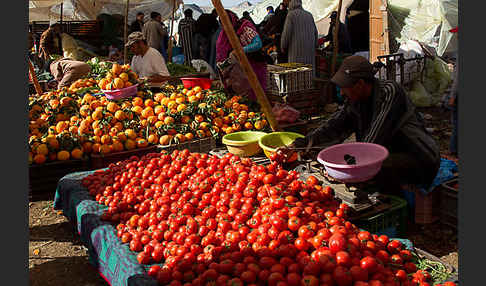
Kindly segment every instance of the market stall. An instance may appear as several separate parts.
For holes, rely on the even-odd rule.
[[[425,252],[414,248],[408,240],[394,239],[386,235],[372,235],[347,221],[351,209],[333,197],[331,187],[324,185],[323,189],[311,173],[279,170],[294,179],[299,175],[301,182],[308,182],[302,187],[314,189],[315,194],[310,197],[301,190],[294,193],[289,189],[285,200],[292,214],[283,215],[289,223],[277,228],[280,219],[272,217],[278,213],[279,200],[263,194],[261,198],[248,205],[259,212],[274,205],[268,231],[252,223],[256,215],[243,227],[232,228],[231,221],[236,221],[245,212],[243,207],[238,213],[225,212],[214,216],[222,205],[204,202],[205,195],[213,192],[209,186],[205,192],[201,185],[192,191],[191,195],[201,199],[182,201],[186,195],[182,193],[180,199],[164,196],[165,191],[148,188],[138,207],[132,208],[137,201],[126,201],[125,196],[117,195],[120,181],[113,180],[114,176],[136,166],[149,169],[148,173],[159,171],[164,174],[164,166],[180,160],[187,163],[195,157],[198,163],[203,157],[211,163],[187,176],[185,180],[206,180],[217,177],[237,167],[248,168],[250,178],[262,168],[267,172],[275,164],[258,154],[249,159],[234,157],[223,149],[215,149],[207,155],[190,153],[185,150],[171,153],[151,153],[139,158],[134,158],[112,165],[107,169],[71,174],[66,176],[60,181],[57,189],[54,208],[62,211],[74,225],[89,250],[91,262],[110,285],[180,285],[190,281],[204,285],[207,281],[223,279],[239,285],[267,280],[270,286],[282,281],[300,286],[301,280],[316,283],[327,281],[350,281],[383,281],[413,280],[434,283],[457,280],[454,268]],[[354,267],[350,267],[341,249],[337,229],[345,231],[356,240],[356,247],[368,254]],[[221,223],[214,228],[223,233],[216,236],[208,237],[213,227],[208,224],[212,217],[224,219],[223,215],[228,220],[225,226]],[[384,269],[379,271],[363,261],[384,261],[383,255],[390,255],[393,262],[384,262]],[[306,210],[311,205],[315,212],[309,217],[301,209],[298,213],[294,205],[298,203],[289,197],[299,198]],[[241,181],[236,173],[218,181],[231,185]],[[381,205],[386,214],[397,210],[393,197],[391,206]],[[203,241],[183,232],[192,230],[202,232]],[[215,169],[215,173],[205,179],[199,176],[211,167]],[[171,213],[169,205],[180,201],[184,206]],[[168,218],[170,214],[187,217],[186,222]],[[331,252],[318,252],[321,245],[328,245]],[[296,256],[292,249],[298,249],[308,254]],[[322,233],[308,242],[303,237]],[[196,227],[198,223],[210,227],[206,231]],[[378,252],[366,250],[371,244],[378,248]],[[163,184],[171,185],[172,179],[165,177]],[[272,184],[278,185],[281,179],[276,176]],[[338,274],[347,269],[352,269],[350,274]],[[338,263],[328,264],[335,255]],[[156,219],[153,215],[158,211],[162,217]],[[213,208],[216,213],[205,216]],[[161,204],[149,203],[162,199]],[[403,277],[389,279],[388,275]],[[241,189],[243,199],[248,196]],[[155,163],[161,167],[148,167]],[[270,244],[266,243],[260,239],[268,239]],[[296,240],[287,244],[291,237]],[[196,187],[188,184],[189,190]],[[233,190],[233,196],[240,191]],[[304,235],[304,229],[310,233]]]

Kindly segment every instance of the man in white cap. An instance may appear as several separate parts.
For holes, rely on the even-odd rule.
[[[138,74],[141,79],[146,78],[150,82],[163,82],[167,80],[170,75],[167,68],[165,61],[160,52],[153,48],[148,46],[142,32],[133,32],[128,37],[126,45],[134,55],[131,62],[131,69]]]

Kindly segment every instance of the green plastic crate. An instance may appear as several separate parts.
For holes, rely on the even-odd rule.
[[[387,197],[391,199],[391,204],[392,206],[388,209],[380,213],[367,218],[362,218],[353,222],[357,226],[362,229],[364,229],[374,234],[385,234],[392,237],[403,237],[407,232],[407,201],[399,197],[395,196],[388,195]]]

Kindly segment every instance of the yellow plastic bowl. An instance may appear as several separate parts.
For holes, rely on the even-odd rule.
[[[259,140],[259,146],[263,149],[266,156],[270,158],[271,154],[275,152],[278,147],[280,147],[291,144],[295,139],[300,138],[304,138],[305,136],[301,134],[292,132],[273,132],[262,136]],[[288,161],[289,162],[293,161],[297,158],[291,158],[293,159]]]
[[[258,144],[258,140],[268,133],[256,131],[242,131],[225,135],[222,139],[222,143],[225,144],[229,152],[235,155],[242,157],[248,157],[260,153],[262,150]]]

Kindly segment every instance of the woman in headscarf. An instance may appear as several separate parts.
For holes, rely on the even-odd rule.
[[[289,11],[285,21],[284,27],[281,38],[281,49],[286,52],[288,52],[288,62],[308,64],[313,65],[314,75],[315,73],[315,52],[318,45],[317,38],[318,40],[318,33],[312,14],[302,8],[302,0],[291,0],[289,6]]]
[[[237,15],[231,11],[227,10],[226,11],[239,39],[245,53],[263,89],[266,90],[267,76],[267,64],[262,50],[262,41],[255,26],[248,20],[243,18],[242,19],[238,19]],[[222,30],[218,38],[216,45],[216,62],[222,62],[228,58],[233,49],[225,32]],[[252,100],[257,99],[252,90],[248,97]]]

